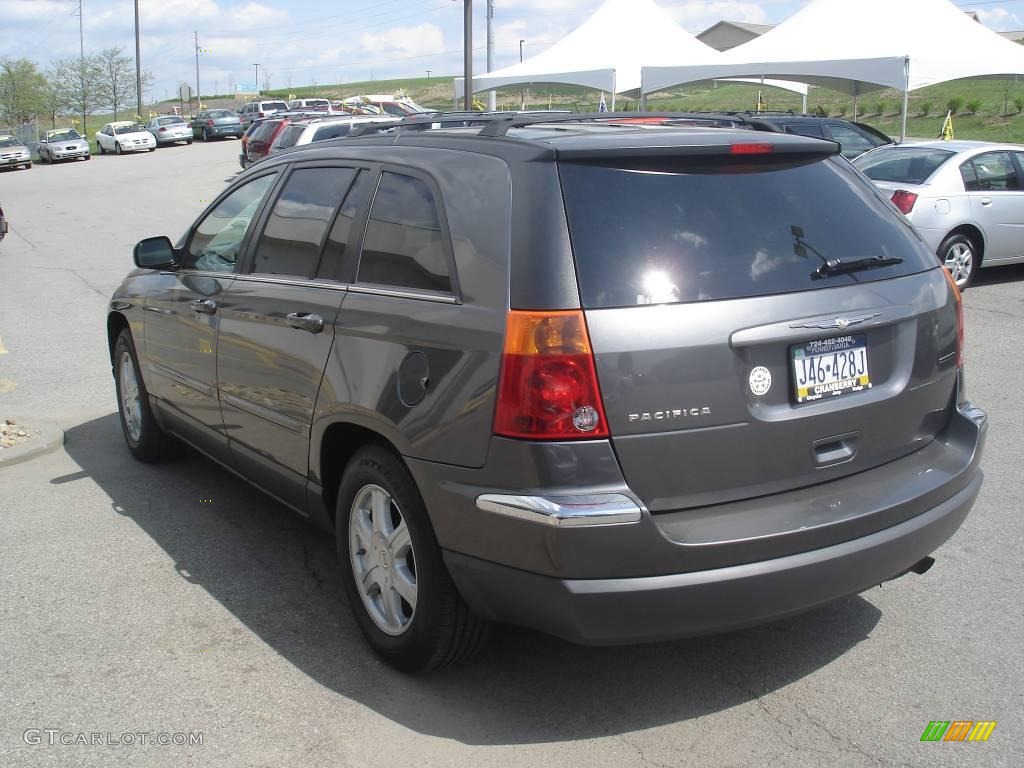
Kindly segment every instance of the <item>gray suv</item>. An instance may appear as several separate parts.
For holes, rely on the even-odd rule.
[[[135,246],[136,265],[109,302],[109,343],[123,432],[132,455],[146,462],[166,456],[174,436],[226,466],[335,535],[348,602],[369,644],[395,667],[415,672],[458,661],[481,645],[492,622],[514,622],[586,644],[636,643],[733,629],[791,615],[932,564],[931,554],[959,528],[979,493],[986,415],[968,401],[964,384],[962,303],[955,285],[898,211],[826,141],[737,130],[593,124],[580,118],[513,116],[479,126],[335,140],[277,154],[240,175],[180,239],[150,238]]]

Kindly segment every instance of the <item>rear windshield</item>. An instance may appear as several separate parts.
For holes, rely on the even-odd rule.
[[[938,263],[904,219],[844,161],[820,160],[799,162],[741,163],[706,162],[668,171],[568,163],[559,166],[584,307],[595,308],[716,300],[826,288],[895,277],[930,269]],[[852,261],[876,256],[902,258],[902,263],[822,278],[814,271],[827,260]]]
[[[301,135],[306,128],[305,124],[297,124],[286,127],[275,142],[276,148],[289,148],[295,145]]]
[[[175,117],[171,116],[173,117],[159,118],[158,121],[158,125],[184,124],[185,120],[180,117]]]
[[[956,154],[950,150],[929,148],[897,147],[890,149],[885,149],[862,156],[854,161],[854,165],[872,180],[886,182],[895,182],[907,184],[922,184],[944,163]]]
[[[207,113],[210,118],[214,118],[237,117],[237,113],[233,111],[224,109],[218,110],[211,110]]]
[[[283,102],[263,102],[261,111],[276,110],[286,111],[288,109],[288,105]]]
[[[317,129],[311,141],[315,142],[348,136],[351,129],[351,124],[347,122],[346,123],[327,125]]]

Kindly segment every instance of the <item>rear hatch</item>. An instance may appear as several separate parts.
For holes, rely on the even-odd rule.
[[[954,397],[957,341],[956,305],[939,266],[912,229],[844,160],[834,158],[835,145],[781,136],[751,151],[724,144],[716,156],[704,146],[700,157],[561,156],[559,164],[580,289],[612,441],[627,482],[653,513],[757,497],[835,479],[896,459],[926,445],[947,422]]]

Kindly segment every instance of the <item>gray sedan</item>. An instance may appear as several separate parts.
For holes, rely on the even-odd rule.
[[[182,142],[191,144],[193,140],[193,131],[188,122],[183,117],[172,115],[155,117],[146,124],[146,128],[155,138],[158,146]]]
[[[41,162],[52,163],[59,161],[74,159],[90,160],[89,142],[74,129],[55,129],[46,131],[41,135],[37,151]]]
[[[200,112],[192,119],[191,124],[193,135],[206,141],[214,138],[232,136],[239,138],[243,135],[244,130],[238,113],[227,109],[213,109]]]
[[[22,167],[29,170],[32,166],[31,151],[17,137],[0,133],[0,167]]]
[[[857,158],[853,164],[873,181],[909,219],[929,246],[945,264],[961,289],[968,287],[981,267],[1024,262],[1024,146],[975,141],[931,141],[922,143],[880,147]]]

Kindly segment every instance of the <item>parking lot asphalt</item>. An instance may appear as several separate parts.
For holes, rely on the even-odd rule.
[[[116,416],[104,321],[108,297],[131,266],[131,246],[145,235],[178,236],[237,171],[237,140],[160,149],[156,152],[0,173],[0,199],[12,230],[0,246],[0,352],[0,416],[46,419],[66,429],[64,449],[0,471],[0,766],[563,766],[1019,766],[1024,748],[1024,636],[1021,577],[1022,515],[1020,350],[1024,347],[1024,265],[983,270],[978,285],[966,293],[968,385],[971,397],[991,414],[982,496],[961,530],[937,552],[935,567],[779,624],[719,636],[634,648],[582,648],[525,630],[500,627],[486,652],[463,667],[423,677],[405,677],[382,664],[367,649],[340,595],[332,541],[224,470],[192,454],[156,467],[133,462],[124,446]],[[931,720],[996,720],[998,724],[987,743],[921,743],[921,734]],[[173,744],[179,734],[201,734],[202,744]]]

